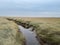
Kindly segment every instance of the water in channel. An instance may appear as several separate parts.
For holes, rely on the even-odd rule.
[[[36,34],[33,32],[29,30],[33,30],[31,28],[27,29],[21,26],[19,26],[20,30],[23,34],[25,37],[26,41],[26,45],[40,45],[40,44],[36,38]]]

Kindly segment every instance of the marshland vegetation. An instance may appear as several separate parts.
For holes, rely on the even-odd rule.
[[[39,39],[44,43],[44,45],[46,44],[48,44],[48,45],[60,45],[60,18],[24,18],[24,17],[23,18],[10,18],[11,20],[14,20],[17,24],[20,24],[26,28],[33,27],[33,30],[35,30],[36,31],[37,37]],[[9,18],[8,19],[9,19]]]

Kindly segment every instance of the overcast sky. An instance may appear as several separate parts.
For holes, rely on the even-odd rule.
[[[37,17],[35,16],[40,17],[60,17],[60,0],[0,0],[0,16],[17,16],[30,17]]]

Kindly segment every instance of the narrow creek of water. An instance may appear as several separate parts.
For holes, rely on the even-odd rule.
[[[25,37],[26,41],[26,45],[40,45],[40,44],[36,38],[36,34],[33,32],[29,30],[33,30],[31,28],[27,29],[21,26],[19,26],[20,30],[23,34]]]

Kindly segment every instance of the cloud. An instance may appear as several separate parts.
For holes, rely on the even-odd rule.
[[[0,15],[3,14],[1,15],[6,14],[8,15],[9,14],[13,15],[11,14],[16,15],[14,14],[18,15],[16,14],[21,15],[30,15],[28,14],[32,15],[36,15],[36,16],[40,15],[41,17],[41,15],[46,16],[44,15],[48,16],[46,15],[51,16],[56,15],[60,15],[60,0],[0,0]]]

